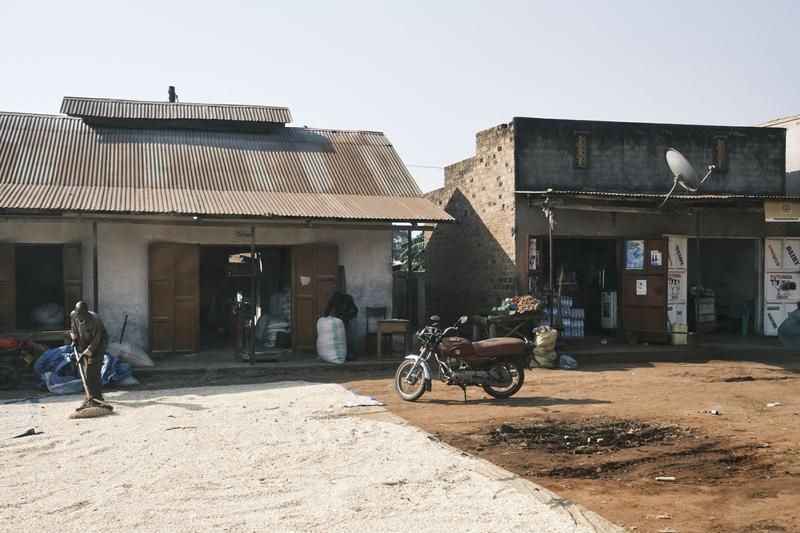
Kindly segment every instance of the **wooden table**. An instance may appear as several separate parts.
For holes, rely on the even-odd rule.
[[[409,321],[400,319],[386,319],[377,321],[377,358],[381,360],[382,356],[383,335],[389,335],[393,338],[394,334],[400,333],[404,335],[404,356],[409,354],[412,348],[411,325]]]
[[[520,315],[473,315],[471,318],[473,330],[473,342],[485,338],[493,338],[498,337],[498,332],[503,336],[507,337],[532,338],[533,334],[532,331],[544,317],[543,313],[534,312]]]

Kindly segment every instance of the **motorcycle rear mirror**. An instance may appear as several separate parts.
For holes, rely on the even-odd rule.
[[[440,322],[441,318],[437,315],[432,315],[430,318],[430,319],[432,323],[436,323]]]
[[[457,323],[460,324],[465,324],[468,320],[468,316],[465,315],[460,317]]]

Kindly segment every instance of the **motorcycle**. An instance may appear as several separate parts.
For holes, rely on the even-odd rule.
[[[6,391],[14,389],[20,385],[22,375],[29,370],[36,358],[31,353],[32,343],[30,339],[19,340],[15,339],[0,339],[0,390]]]
[[[405,401],[416,401],[427,391],[431,390],[432,375],[430,363],[433,358],[438,366],[438,378],[450,386],[461,387],[466,403],[466,387],[479,385],[489,395],[495,398],[509,398],[518,392],[524,384],[525,368],[529,366],[533,345],[531,341],[516,338],[504,337],[472,342],[457,335],[460,326],[467,322],[468,318],[464,315],[453,325],[443,330],[439,328],[440,317],[432,316],[431,325],[423,327],[416,334],[421,344],[420,355],[407,355],[395,373],[395,389],[399,396]]]

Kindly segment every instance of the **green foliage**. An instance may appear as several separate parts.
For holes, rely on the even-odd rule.
[[[400,263],[400,270],[407,270],[408,257],[409,251],[407,230],[393,230],[393,243],[392,252],[393,262],[396,264]],[[424,243],[424,234],[420,231],[412,231],[411,254],[412,271],[425,271]]]

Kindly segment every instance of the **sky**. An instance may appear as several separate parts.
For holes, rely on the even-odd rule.
[[[166,101],[168,85],[175,85],[181,101],[288,106],[297,126],[385,131],[424,192],[442,186],[444,167],[474,154],[474,133],[520,116],[577,119],[730,125],[751,125],[800,112],[800,30],[800,1],[547,1],[311,1],[297,0],[249,2],[231,1],[44,2],[0,0],[0,110],[56,114],[64,95]]]

